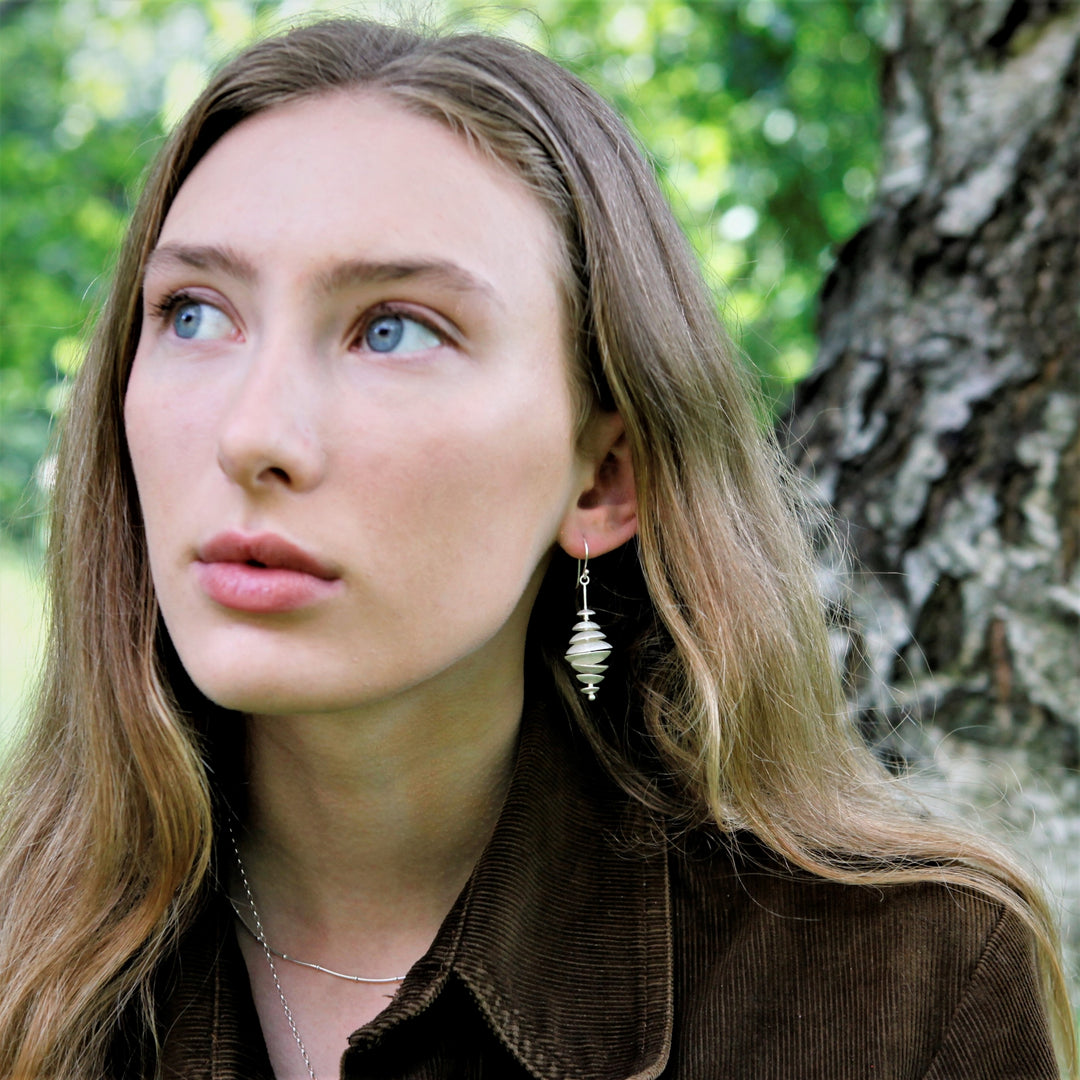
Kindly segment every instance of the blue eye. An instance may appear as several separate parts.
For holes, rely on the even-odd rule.
[[[171,317],[171,325],[178,338],[186,340],[211,340],[228,336],[233,330],[233,323],[222,311],[210,304],[193,300],[182,302],[175,307]]]
[[[373,352],[386,353],[400,352],[409,353],[437,347],[443,343],[432,330],[417,321],[400,315],[380,315],[371,321],[364,334],[364,342]]]

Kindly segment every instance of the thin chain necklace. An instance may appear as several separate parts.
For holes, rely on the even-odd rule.
[[[242,928],[255,940],[266,947],[277,958],[299,966],[311,969],[333,977],[355,983],[376,985],[398,983],[404,980],[406,975],[375,978],[339,972],[316,963],[301,960],[279,950],[261,939],[256,931],[248,924],[240,908],[230,896],[229,901]]]
[[[262,947],[290,1030],[307,1070],[310,1080],[318,1080],[308,1053],[298,1030],[290,1007],[280,982],[274,960],[274,955],[293,963],[357,983],[393,983],[402,981],[405,976],[374,979],[340,973],[313,963],[297,960],[271,947],[268,943],[239,851],[237,840],[231,822],[227,822],[231,844],[249,907],[255,923],[254,931],[249,927],[230,897],[230,903],[241,923]]]

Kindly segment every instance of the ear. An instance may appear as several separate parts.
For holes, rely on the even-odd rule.
[[[590,557],[602,555],[618,547],[634,536],[637,530],[637,505],[634,472],[623,421],[617,412],[597,414],[591,421],[582,441],[588,476],[586,485],[564,519],[558,533],[560,546],[573,558],[584,559],[586,541]]]

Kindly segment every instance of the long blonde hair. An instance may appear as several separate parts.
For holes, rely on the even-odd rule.
[[[493,37],[424,35],[362,22],[333,20],[257,44],[226,67],[192,106],[149,177],[120,257],[112,292],[73,390],[61,437],[50,546],[51,624],[43,682],[27,737],[9,756],[0,839],[0,1075],[99,1076],[122,1014],[130,1013],[153,1040],[152,976],[199,904],[214,850],[214,793],[206,764],[222,752],[210,705],[191,685],[173,652],[157,610],[121,419],[126,380],[139,335],[143,267],[179,186],[212,144],[248,116],[298,98],[366,86],[443,123],[514,169],[549,210],[566,243],[564,297],[575,331],[575,377],[590,408],[617,409],[625,421],[636,473],[641,535],[604,570],[612,631],[628,675],[601,711],[585,711],[563,670],[567,567],[556,558],[536,605],[529,640],[614,776],[680,828],[712,823],[728,831],[747,830],[792,863],[834,880],[881,885],[927,879],[967,886],[1014,909],[1034,933],[1066,1056],[1074,1054],[1053,925],[1038,892],[1006,856],[989,844],[923,819],[900,802],[884,772],[850,732],[794,495],[779,454],[760,425],[696,263],[638,147],[611,108],[577,79],[538,54]]]

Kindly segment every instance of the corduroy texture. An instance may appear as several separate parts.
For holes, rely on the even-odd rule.
[[[416,965],[388,1008],[343,1046],[342,1077],[352,1080],[465,1080],[469,1078],[564,1080],[864,1080],[874,1078],[953,1080],[1051,1080],[1058,1075],[1038,994],[1032,948],[1017,919],[968,892],[930,884],[879,889],[837,884],[790,872],[750,839],[699,835],[665,852],[649,842],[645,814],[609,782],[559,713],[526,717],[515,777],[493,840],[426,957]],[[188,935],[172,969],[162,980],[163,1075],[170,1080],[272,1080],[228,906],[217,897]]]

